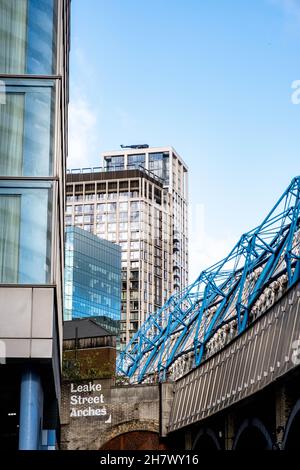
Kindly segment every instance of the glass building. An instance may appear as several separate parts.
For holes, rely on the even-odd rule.
[[[61,342],[63,311],[64,221],[65,200],[64,189],[66,153],[69,53],[69,32],[70,0],[0,0],[0,248],[0,355],[5,363],[1,368],[0,401],[0,443],[6,448],[35,449],[56,448],[60,417],[59,413],[61,362]]]
[[[120,346],[122,350],[148,316],[152,314],[163,305],[173,292],[182,290],[188,283],[188,168],[178,153],[171,147],[148,148],[133,148],[103,153],[103,168],[72,170],[67,172],[67,202],[65,223],[68,227],[74,225],[102,238],[120,244],[122,251],[122,282],[121,305]]]
[[[121,247],[118,245],[98,237],[80,228],[71,226],[66,229],[65,274],[65,307],[64,320],[72,320],[82,318],[93,317],[104,328],[114,334],[119,335],[121,308]]]

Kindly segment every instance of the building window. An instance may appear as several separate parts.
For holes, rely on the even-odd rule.
[[[4,102],[0,106],[0,174],[4,176],[48,176],[53,174],[53,168],[51,143],[52,139],[52,127],[54,99],[54,82],[48,81],[45,87],[37,86],[42,84],[40,81],[34,82],[36,86],[30,85],[24,80],[18,80],[6,79],[5,84]]]
[[[97,224],[97,232],[100,233],[104,233],[105,231],[105,224]]]
[[[130,219],[133,223],[133,221],[135,222],[139,221],[139,217],[140,213],[137,211],[135,212],[131,212]]]
[[[123,202],[119,203],[119,211],[128,211],[128,203],[126,202]]]
[[[41,284],[50,282],[51,238],[52,198],[52,185],[48,183],[41,183],[9,181],[1,181],[0,186],[0,266],[4,266],[0,274],[1,282],[27,284]]]
[[[105,158],[105,169],[108,171],[115,171],[124,169],[124,155],[118,155],[120,156],[106,157]]]
[[[119,239],[120,241],[125,240],[127,240],[127,232],[120,232],[119,235]]]
[[[108,226],[108,231],[111,232],[116,232],[116,224],[114,223],[109,223]]]
[[[145,154],[137,154],[135,155],[128,155],[127,160],[127,168],[130,169],[135,168],[139,168],[140,166],[144,167],[145,163]]]
[[[133,250],[138,250],[139,248],[139,241],[135,241],[137,242],[130,242],[130,249]]]
[[[120,212],[119,215],[119,221],[122,222],[127,222],[128,218],[128,213],[126,212]]]
[[[83,216],[75,216],[75,223],[78,224],[82,224],[83,222]]]
[[[56,36],[57,0],[2,0],[0,3],[0,28],[1,34],[6,40],[2,42],[0,50],[0,73],[15,74],[32,74],[49,75],[55,73],[56,56]]]
[[[116,212],[116,208],[117,206],[116,202],[112,202],[114,203],[108,203],[107,206],[107,211],[110,212],[114,212],[112,213]]]
[[[169,183],[169,153],[167,152],[159,152],[157,153],[149,153],[149,170],[153,172],[155,175],[164,180],[164,183],[167,184]]]
[[[106,211],[106,207],[107,207],[106,203],[102,204],[97,204],[97,212],[101,213],[105,213]]]
[[[119,231],[126,231],[127,233],[128,227],[128,223],[124,222],[120,222],[119,225]]]
[[[138,201],[134,201],[130,202],[130,205],[131,211],[139,211],[140,209],[140,202]]]
[[[84,211],[85,213],[89,213],[94,211],[94,205],[92,204],[88,204],[84,205]]]
[[[83,208],[82,205],[75,205],[74,207],[75,213],[81,213],[83,212]]]
[[[109,213],[108,215],[107,213],[107,218],[108,222],[115,222],[116,220],[116,214],[114,213]]]

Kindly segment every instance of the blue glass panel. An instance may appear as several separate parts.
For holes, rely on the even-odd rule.
[[[21,201],[21,208],[19,222],[19,256],[18,283],[23,284],[40,284],[49,283],[51,278],[51,241],[52,201],[52,184],[45,182],[38,183],[17,181],[0,181],[0,196],[10,195],[19,196]],[[0,224],[4,222],[0,220]]]

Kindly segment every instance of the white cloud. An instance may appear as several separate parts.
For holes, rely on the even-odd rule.
[[[217,234],[211,235],[206,229],[204,204],[198,204],[190,209],[189,216],[189,251],[191,255],[189,259],[189,283],[193,282],[202,270],[206,269],[222,259],[228,254],[237,242],[239,237],[234,234],[228,233],[222,236]]]
[[[69,109],[69,145],[68,168],[73,168],[88,167],[94,165],[100,165],[100,157],[99,153],[100,145],[100,138],[98,134],[97,124],[98,120],[97,115],[97,111],[91,107],[87,100],[82,97],[78,96],[70,102]],[[95,161],[97,157],[98,155],[98,161]]]
[[[100,166],[101,133],[100,128],[101,106],[100,108],[101,98],[99,93],[95,91],[93,87],[96,80],[96,73],[92,64],[90,64],[83,49],[78,44],[78,38],[75,38],[74,44],[71,51],[72,56],[71,65],[70,99],[69,110],[69,146],[67,168],[76,168],[96,166]],[[94,93],[89,93],[92,88]]]

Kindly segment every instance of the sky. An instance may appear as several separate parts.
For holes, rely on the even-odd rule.
[[[120,144],[146,143],[153,147],[169,145],[174,147],[189,167],[189,232],[190,282],[204,269],[225,256],[243,233],[258,225],[286,188],[293,177],[300,174],[300,6],[300,0],[72,0],[70,90],[68,168],[100,166],[100,152],[121,148]]]

